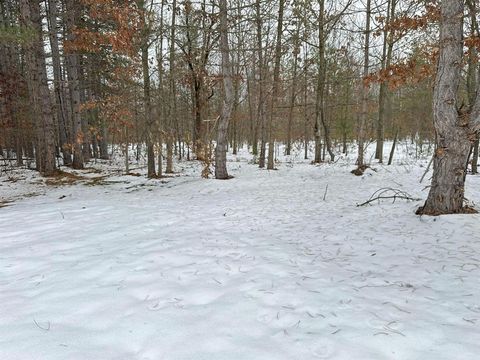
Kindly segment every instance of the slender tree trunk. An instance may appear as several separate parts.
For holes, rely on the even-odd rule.
[[[319,48],[318,49],[318,72],[316,92],[315,113],[315,124],[314,128],[315,134],[315,150],[314,163],[321,163],[321,127],[323,112],[324,93],[326,69],[325,54],[325,43],[326,39],[324,26],[325,6],[325,0],[318,0],[319,4],[318,33]]]
[[[34,32],[32,38],[25,47],[26,56],[25,63],[28,81],[29,95],[33,105],[32,114],[35,118],[36,150],[37,168],[43,176],[53,175],[56,170],[55,151],[55,124],[47,79],[45,56],[42,33],[42,22],[40,6],[38,0],[19,0],[20,13],[22,24],[25,28]]]
[[[368,111],[368,104],[369,90],[368,86],[364,84],[362,78],[361,89],[361,113],[359,117],[358,138],[358,151],[357,166],[360,168],[365,165],[364,158],[364,147],[366,126]],[[366,13],[365,41],[364,54],[364,59],[363,78],[368,77],[369,71],[370,30],[371,6],[371,0],[367,0]]]
[[[473,108],[477,91],[478,77],[478,52],[475,46],[468,49],[468,59],[467,82],[468,101],[470,110]],[[480,32],[478,28],[476,3],[473,1],[467,1],[467,5],[469,6],[470,24],[470,36],[474,37]],[[478,136],[471,148],[471,170],[472,174],[478,174],[478,169],[479,143]]]
[[[176,25],[176,14],[177,0],[173,0],[172,8],[175,10],[172,13],[170,34],[169,55],[169,77],[170,103],[170,112],[167,121],[167,133],[166,142],[167,154],[166,173],[173,173],[173,151],[172,149],[174,140],[172,124],[178,124],[177,113],[177,101],[175,71],[175,39],[176,33],[175,29]]]
[[[254,115],[255,112],[254,107],[254,102],[252,99],[253,95],[252,82],[250,72],[247,72],[247,86],[248,106],[249,110],[250,132],[250,136],[249,138],[251,143],[252,149],[252,155],[258,155],[258,139],[257,135],[258,127],[258,122]],[[255,70],[252,72],[255,73]]]
[[[146,144],[147,148],[147,177],[152,178],[156,177],[155,161],[155,157],[153,141],[153,124],[151,100],[150,72],[149,65],[149,43],[150,29],[148,28],[145,2],[144,0],[138,0],[138,7],[144,11],[143,18],[143,29],[141,49],[141,55],[143,78],[143,87],[145,119]]]
[[[165,30],[164,29],[164,10],[166,3],[162,1],[160,11],[160,18],[159,33],[156,49],[158,76],[158,89],[157,93],[158,97],[157,102],[158,107],[157,114],[157,139],[156,139],[158,148],[157,153],[157,177],[159,178],[163,177],[163,138],[164,130],[168,121],[167,116],[165,96],[166,94],[164,90],[164,76],[163,53],[163,43]],[[174,9],[172,13],[176,13]]]
[[[129,140],[128,125],[125,125],[124,129],[125,141],[124,153],[125,159],[125,173],[128,174],[129,174]]]
[[[279,10],[277,24],[277,29],[275,51],[273,81],[272,97],[268,127],[269,144],[268,151],[268,156],[267,169],[272,170],[274,169],[274,157],[275,135],[275,130],[273,125],[273,121],[275,113],[278,100],[279,90],[280,84],[280,66],[282,51],[282,44],[283,24],[284,10],[285,0],[279,0]]]
[[[155,160],[154,148],[152,138],[152,126],[153,118],[152,120],[151,101],[150,80],[150,76],[148,58],[148,45],[144,42],[142,50],[142,58],[143,80],[144,81],[143,85],[144,103],[146,134],[147,156],[147,177],[152,178],[156,177]]]
[[[398,137],[398,130],[396,130],[394,137],[392,146],[389,157],[388,161],[388,165],[391,165],[392,163],[395,150]]]
[[[380,83],[379,96],[379,107],[376,128],[376,148],[375,157],[381,164],[383,161],[384,133],[385,122],[387,115],[387,101],[389,101],[389,96],[387,83],[384,81]],[[392,31],[384,30],[383,38],[382,61],[381,67],[384,70],[390,67],[393,51],[393,45]],[[396,0],[388,0],[386,23],[387,26],[394,17],[396,4]]]
[[[80,111],[81,100],[80,95],[79,72],[80,63],[78,54],[73,51],[66,54],[68,81],[68,87],[69,87],[72,112],[73,136],[73,160],[72,167],[75,169],[82,169],[84,166],[84,162],[82,146],[84,135],[82,131],[82,121]],[[66,14],[67,40],[74,41],[75,37],[74,32],[77,24],[78,10],[79,4],[74,0],[65,0]]]
[[[91,138],[89,122],[89,116],[87,116],[90,111],[84,111],[80,113],[82,126],[83,141],[82,148],[83,154],[83,158],[84,162],[90,161],[92,155],[91,150]],[[83,56],[79,56],[79,79],[80,99],[80,103],[83,104],[86,102],[86,88],[87,90],[85,69],[87,68],[86,63],[87,59]]]
[[[54,89],[56,104],[59,137],[60,143],[59,143],[63,156],[63,165],[70,166],[72,162],[70,147],[68,143],[69,136],[68,132],[68,114],[66,110],[66,103],[64,91],[62,71],[58,38],[57,35],[57,19],[58,13],[57,4],[57,0],[48,0],[48,5],[47,9],[49,29],[49,36],[51,49],[53,70],[54,82]]]
[[[260,122],[260,142],[259,165],[260,169],[265,167],[266,136],[265,111],[264,85],[265,73],[265,67],[263,55],[264,55],[262,34],[263,18],[261,12],[261,0],[256,0],[255,4],[256,14],[256,26],[257,30],[256,32],[257,42],[258,68],[258,118]]]
[[[289,109],[288,118],[287,130],[287,134],[286,155],[291,155],[292,130],[293,116],[293,112],[295,104],[296,96],[297,75],[298,63],[298,58],[300,51],[300,26],[302,22],[298,21],[294,37],[293,54],[294,58],[293,71],[293,75],[291,89],[290,105]]]
[[[229,179],[226,163],[226,158],[228,139],[228,126],[234,101],[233,76],[233,72],[230,57],[230,53],[228,39],[228,27],[227,4],[227,0],[220,0],[220,48],[222,60],[221,70],[222,68],[224,91],[224,97],[223,108],[217,126],[217,142],[215,152],[215,175],[216,179]]]

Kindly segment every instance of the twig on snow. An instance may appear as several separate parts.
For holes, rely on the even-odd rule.
[[[47,324],[48,324],[46,328],[39,325],[37,321],[36,322],[35,317],[33,320],[36,326],[41,329],[45,331],[49,331],[50,329],[50,321],[47,322]]]
[[[401,199],[409,201],[420,201],[421,199],[412,197],[407,193],[403,191],[398,189],[388,188],[381,188],[373,193],[369,199],[361,204],[357,204],[357,207],[364,206],[378,200],[387,199],[393,199],[393,204],[397,199]]]

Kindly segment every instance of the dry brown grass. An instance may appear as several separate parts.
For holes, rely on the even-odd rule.
[[[84,180],[85,178],[79,175],[72,173],[66,172],[59,170],[53,175],[48,177],[46,181],[45,182],[46,185],[51,186],[62,186],[75,184],[77,182],[81,180]]]

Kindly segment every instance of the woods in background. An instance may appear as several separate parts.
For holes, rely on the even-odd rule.
[[[436,140],[434,169],[442,169],[442,158],[456,143],[462,143],[461,155],[439,175],[434,175],[434,185],[447,182],[445,172],[454,171],[460,177],[454,181],[457,190],[448,190],[456,200],[449,205],[427,202],[424,213],[459,212],[463,210],[463,185],[468,161],[475,174],[478,155],[478,130],[474,124],[451,141],[445,140],[445,130],[431,104],[448,101],[453,121],[463,123],[466,117],[479,117],[476,104],[479,34],[475,1],[458,2],[454,12],[461,14],[454,34],[455,48],[446,48],[445,19],[451,16],[445,4],[451,2],[393,0],[356,2],[349,0],[330,2],[322,0],[277,1],[207,0],[192,1],[176,0],[3,0],[0,6],[0,154],[3,160],[36,167],[44,176],[53,175],[60,165],[82,169],[90,159],[108,159],[114,145],[125,154],[125,169],[128,174],[130,156],[146,158],[148,178],[160,177],[174,171],[174,158],[196,159],[204,164],[203,176],[208,177],[213,163],[216,178],[227,179],[226,153],[229,148],[235,154],[240,146],[247,145],[261,168],[275,169],[275,143],[283,143],[288,156],[296,144],[302,144],[307,159],[309,143],[314,142],[313,162],[334,161],[336,153],[347,152],[349,142],[358,144],[358,168],[360,173],[368,161],[364,157],[365,145],[376,140],[375,159],[385,162],[384,140],[409,139],[417,142],[420,149]],[[454,79],[435,79],[437,66],[443,68],[446,54],[455,54]],[[452,87],[445,96],[437,91],[446,80]],[[437,191],[446,192],[442,184]],[[438,199],[439,193],[430,195]]]

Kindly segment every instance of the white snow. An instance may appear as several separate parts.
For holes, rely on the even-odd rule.
[[[480,357],[480,215],[456,215],[420,218],[413,213],[422,202],[384,201],[363,207],[356,207],[379,188],[392,187],[424,199],[429,178],[418,184],[428,159],[414,160],[403,150],[395,164],[389,167],[376,164],[361,177],[352,176],[353,155],[332,164],[313,165],[301,160],[301,149],[296,157],[282,157],[277,171],[261,170],[249,163],[250,157],[244,152],[236,157],[230,156],[229,169],[235,178],[229,181],[203,180],[195,162],[177,163],[178,176],[157,181],[114,173],[115,165],[93,164],[110,175],[97,184],[90,180],[103,174],[83,171],[84,179],[73,185],[49,186],[31,171],[14,171],[0,178],[0,197],[14,202],[0,209],[0,360],[58,359],[243,360],[345,359],[374,360],[474,360]],[[467,198],[480,201],[480,176],[467,176]]]

